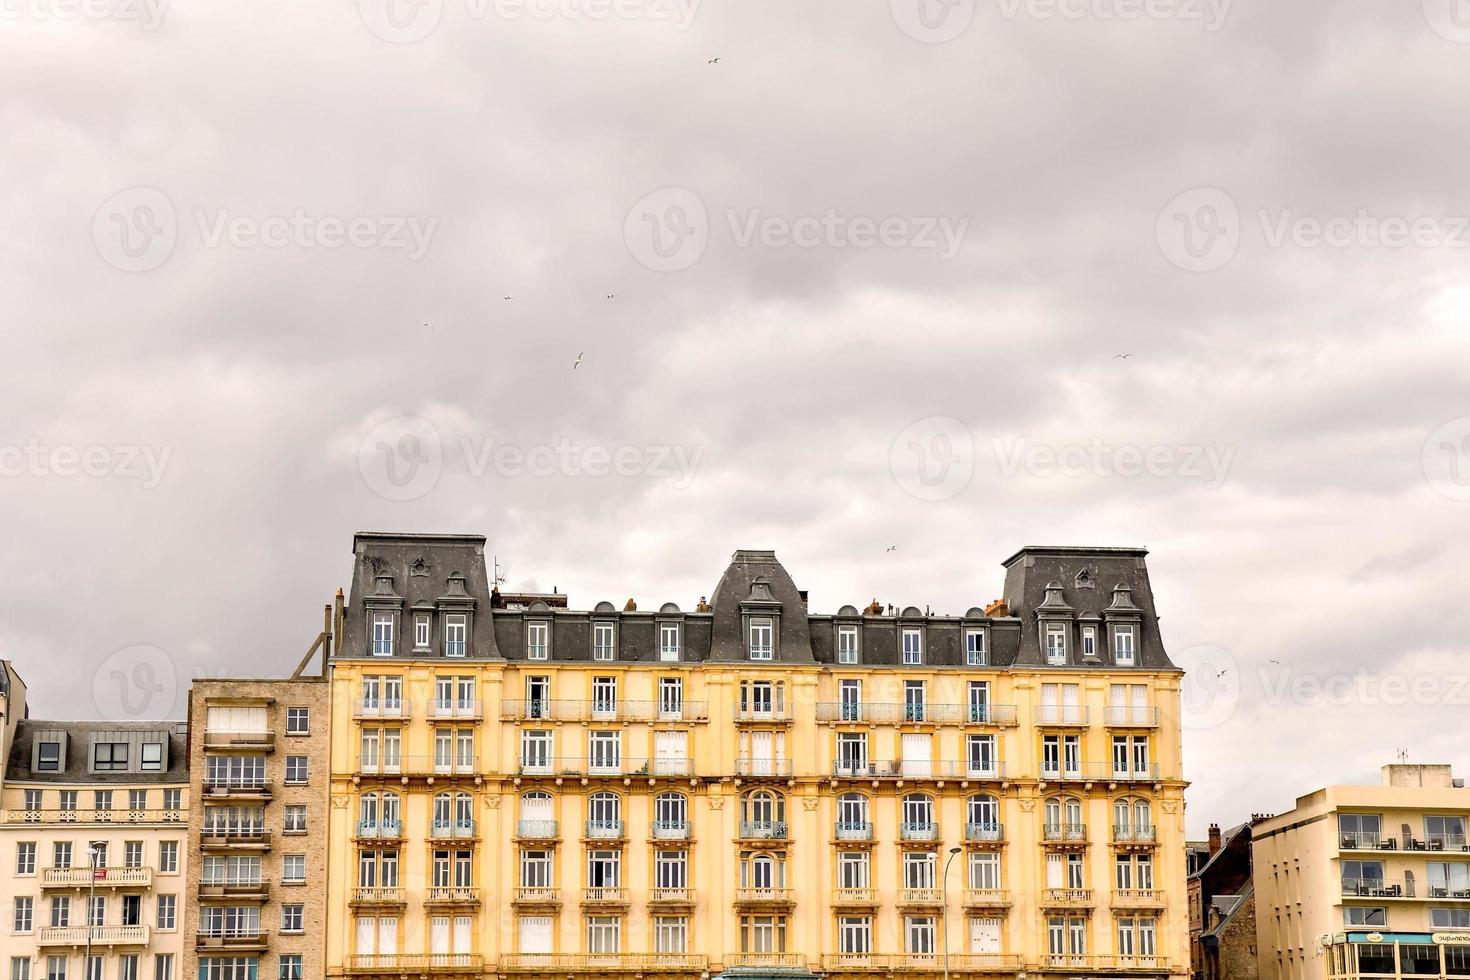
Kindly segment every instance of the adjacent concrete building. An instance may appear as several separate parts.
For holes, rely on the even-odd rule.
[[[186,828],[190,813],[185,744],[181,726],[171,722],[53,722],[26,719],[24,684],[8,662],[0,662],[0,728],[5,764],[0,781],[0,906],[9,920],[0,924],[0,968],[9,980],[173,980],[179,976],[184,946],[180,921],[184,913]]]
[[[1388,765],[1379,786],[1331,786],[1299,798],[1294,810],[1261,821],[1253,827],[1254,908],[1262,980],[1415,976],[1420,977],[1470,977],[1470,843],[1465,836],[1470,794],[1445,766]]]
[[[581,975],[910,977],[928,975],[1182,976],[1188,971],[1178,671],[1164,651],[1142,549],[1025,548],[1005,562],[1004,599],[953,616],[871,603],[817,615],[772,551],[739,551],[693,610],[670,603],[642,611],[630,600],[573,611],[563,595],[505,596],[490,583],[481,536],[360,534],[333,664],[327,976]]]

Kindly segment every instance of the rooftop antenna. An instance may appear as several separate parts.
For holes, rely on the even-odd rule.
[[[1400,763],[1407,763],[1409,754],[1407,749],[1399,749],[1397,752],[1397,758]]]
[[[506,579],[505,571],[498,560],[498,555],[492,555],[493,567],[493,580],[492,585],[496,589],[503,585]]]

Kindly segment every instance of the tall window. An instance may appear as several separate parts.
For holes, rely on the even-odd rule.
[[[923,663],[922,631],[916,627],[905,627],[902,631],[901,641],[902,645],[902,663],[906,665],[917,665]]]
[[[465,657],[467,650],[467,615],[462,613],[445,615],[445,645],[444,656],[449,657]]]
[[[1133,626],[1116,626],[1113,631],[1115,664],[1119,666],[1132,666],[1135,662],[1135,632]]]
[[[688,919],[684,916],[656,916],[654,922],[655,953],[682,954],[688,952]]]
[[[992,777],[999,775],[999,768],[996,746],[996,739],[994,735],[970,735],[966,737],[967,757],[967,776]]]
[[[1082,653],[1085,658],[1091,658],[1096,656],[1096,627],[1092,626],[1083,626],[1081,631],[1082,641]]]
[[[659,714],[661,719],[674,720],[681,719],[683,712],[683,679],[679,677],[661,677],[659,681]]]
[[[544,622],[531,622],[526,625],[527,649],[527,660],[549,660],[549,624]]]
[[[858,632],[857,626],[839,626],[837,633],[837,663],[842,664],[855,664],[859,662]]]
[[[617,954],[620,950],[620,916],[587,916],[587,950],[589,954]]]
[[[969,889],[984,891],[1001,889],[1001,861],[999,853],[991,852],[973,851],[968,854],[967,881]]]
[[[1067,663],[1066,642],[1066,625],[1062,623],[1048,623],[1045,630],[1046,660],[1048,664],[1057,665],[1063,665]]]
[[[966,646],[966,662],[968,666],[986,666],[987,660],[986,635],[984,629],[972,628],[967,630],[965,634]]]
[[[773,620],[766,618],[752,618],[749,624],[749,652],[751,660],[773,660]]]
[[[615,659],[615,625],[610,622],[596,622],[593,627],[593,660],[610,661]]]
[[[681,654],[681,646],[680,627],[677,622],[664,622],[659,625],[659,660],[667,662],[676,662],[680,660]]]
[[[610,719],[615,717],[617,712],[617,678],[610,676],[593,677],[592,690],[592,704],[591,708],[594,718]]]
[[[543,730],[528,730],[522,732],[521,770],[525,772],[536,773],[549,773],[552,767],[552,732]]]
[[[416,650],[427,651],[430,646],[430,617],[426,614],[420,614],[415,617],[414,643]]]
[[[621,731],[593,731],[588,733],[588,772],[607,773],[618,773],[621,769]]]
[[[393,655],[394,649],[394,632],[395,616],[391,613],[374,613],[372,617],[372,651],[374,656],[388,657]]]
[[[867,916],[841,916],[838,921],[839,954],[869,954],[872,948],[871,936],[872,930],[872,919]]]
[[[936,951],[936,941],[935,917],[931,916],[907,916],[904,921],[905,943],[905,951],[910,954],[919,955],[933,955]]]

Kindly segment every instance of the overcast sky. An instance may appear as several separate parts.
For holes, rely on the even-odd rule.
[[[290,671],[349,571],[354,529],[484,532],[512,587],[570,591],[573,603],[698,601],[738,547],[774,548],[820,612],[873,598],[957,613],[1001,595],[1002,559],[1024,543],[1145,545],[1170,652],[1196,671],[1186,746],[1190,832],[1275,809],[1322,784],[1370,779],[1397,751],[1470,770],[1463,543],[1470,521],[1470,201],[1464,120],[1470,116],[1470,4],[1459,0],[951,0],[390,0],[231,3],[220,0],[0,0],[0,406],[1,648],[33,686],[33,713],[50,717],[181,715],[189,676]]]

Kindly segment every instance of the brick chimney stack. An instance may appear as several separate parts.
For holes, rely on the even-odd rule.
[[[1221,849],[1221,831],[1218,823],[1213,823],[1209,826],[1208,837],[1209,854],[1213,856]]]

